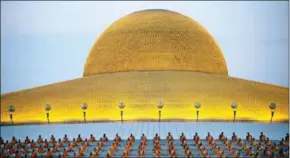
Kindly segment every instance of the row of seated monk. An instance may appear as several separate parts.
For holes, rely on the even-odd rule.
[[[45,140],[40,136],[38,137],[37,142],[31,141],[27,136],[24,142],[22,142],[14,137],[9,141],[4,142],[3,138],[0,139],[2,158],[10,154],[15,154],[17,158],[23,155],[28,156],[28,152],[33,157],[37,157],[42,153],[49,157],[60,151],[59,148],[64,148],[59,157],[69,157],[68,153],[73,152],[74,157],[82,157],[86,151],[86,149],[92,142],[96,142],[97,144],[93,151],[89,153],[91,157],[98,157],[100,152],[109,138],[104,134],[99,140],[98,142],[92,134],[89,139],[82,140],[84,139],[79,135],[70,142],[66,134],[63,139],[59,139],[57,143],[55,136],[51,135],[50,141]],[[230,152],[232,156],[240,157],[240,151],[246,152],[247,156],[258,156],[258,151],[263,151],[263,156],[273,156],[277,151],[280,156],[284,155],[285,146],[288,153],[289,149],[289,134],[287,133],[285,137],[280,142],[278,146],[275,142],[274,144],[261,132],[258,144],[254,137],[249,133],[248,133],[244,142],[234,132],[230,140],[222,132],[216,140],[209,132],[204,140],[208,143],[204,145],[196,132],[193,137],[193,141],[201,155],[208,158],[210,155],[207,151],[206,147],[210,147],[215,152],[217,156],[224,157]],[[177,157],[177,154],[173,137],[169,132],[165,142],[169,157]],[[183,148],[183,156],[192,157],[193,155],[188,142],[192,140],[187,140],[185,135],[182,133],[179,140]],[[153,156],[160,157],[161,153],[160,137],[157,133],[153,139]],[[122,156],[123,157],[129,157],[135,138],[132,133],[127,140]],[[146,152],[147,142],[147,137],[143,134],[140,140],[137,156],[144,157]],[[117,134],[113,141],[112,145],[108,151],[107,157],[113,157],[121,141],[121,137]],[[223,151],[220,146],[217,145],[216,141],[221,141],[224,147]],[[79,151],[76,153],[74,147],[79,147]],[[237,147],[241,147],[241,150],[237,150]],[[255,154],[253,148],[257,149]],[[67,144],[66,149],[63,144]],[[51,144],[53,148],[49,148]]]

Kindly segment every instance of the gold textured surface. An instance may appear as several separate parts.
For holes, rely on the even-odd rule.
[[[45,104],[51,104],[50,120],[53,122],[60,122],[74,120],[82,121],[83,119],[81,104],[88,103],[87,116],[87,120],[120,120],[120,112],[117,106],[119,102],[123,102],[127,105],[124,111],[124,120],[152,119],[158,119],[157,104],[161,99],[164,103],[162,111],[162,119],[196,119],[196,111],[193,105],[195,101],[201,102],[200,115],[200,119],[232,120],[233,116],[233,112],[230,106],[233,101],[238,103],[237,120],[242,120],[269,121],[271,112],[268,106],[272,102],[276,103],[277,107],[273,121],[288,120],[288,88],[281,87],[239,79],[233,78],[223,75],[195,72],[167,71],[153,71],[143,72],[122,72],[98,75],[86,77],[64,82],[1,95],[1,121],[5,122],[9,121],[8,105],[13,104],[17,110],[13,114],[15,123],[39,121],[46,123],[46,117],[44,107]]]
[[[146,10],[130,14],[118,20],[106,29],[96,41],[93,46],[86,61],[83,76],[88,76],[111,72],[136,71],[169,70],[183,70],[201,72],[205,72],[226,75],[228,74],[225,60],[220,48],[208,31],[197,22],[188,17],[175,12],[164,10]]]

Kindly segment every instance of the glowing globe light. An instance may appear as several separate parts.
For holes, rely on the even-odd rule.
[[[45,105],[45,109],[48,113],[51,109],[51,105],[47,104]]]
[[[157,104],[157,108],[162,109],[164,105],[162,102],[160,102]]]
[[[195,102],[194,106],[195,106],[196,109],[199,109],[201,107],[201,103],[199,102]]]
[[[125,108],[125,104],[122,102],[120,103],[119,104],[119,108],[121,109]]]
[[[15,106],[13,105],[9,105],[8,107],[8,111],[11,113],[15,111]]]
[[[85,103],[81,105],[81,108],[84,110],[86,110],[88,107],[89,106]]]
[[[234,102],[231,104],[231,108],[235,110],[237,109],[238,105],[238,104]]]
[[[269,106],[269,107],[271,110],[275,110],[276,108],[276,104],[275,103],[271,103]]]

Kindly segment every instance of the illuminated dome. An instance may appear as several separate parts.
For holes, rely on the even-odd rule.
[[[106,29],[100,37],[95,42],[90,52],[85,65],[83,76],[88,76],[105,73],[131,71],[146,71],[169,70],[176,70],[202,72],[224,75],[228,75],[226,63],[220,48],[208,31],[197,22],[188,17],[172,11],[154,9],[135,12],[124,17],[118,20]]]

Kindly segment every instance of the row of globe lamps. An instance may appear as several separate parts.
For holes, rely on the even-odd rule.
[[[11,123],[14,124],[13,119],[13,112],[15,112],[15,106],[13,105],[9,105],[8,109],[9,111]],[[196,102],[195,101],[194,106],[196,109],[196,122],[198,122],[199,112],[199,108],[201,108],[201,104],[200,102]],[[274,116],[274,110],[276,109],[276,105],[275,103],[271,103],[269,106],[269,107],[271,111],[271,117],[270,122],[271,124]],[[47,120],[48,125],[50,123],[49,118],[49,112],[51,109],[51,105],[47,104],[46,103],[45,108]],[[233,108],[234,115],[233,122],[235,122],[236,118],[236,114],[238,106],[238,104],[234,102],[231,105],[232,110]],[[86,123],[86,111],[88,107],[89,106],[85,103],[81,105],[81,108],[83,111],[84,122]],[[159,123],[161,120],[161,110],[164,106],[163,102],[159,102],[157,105],[159,117]],[[123,123],[123,110],[125,107],[125,105],[122,101],[118,106],[120,109],[121,122]]]

